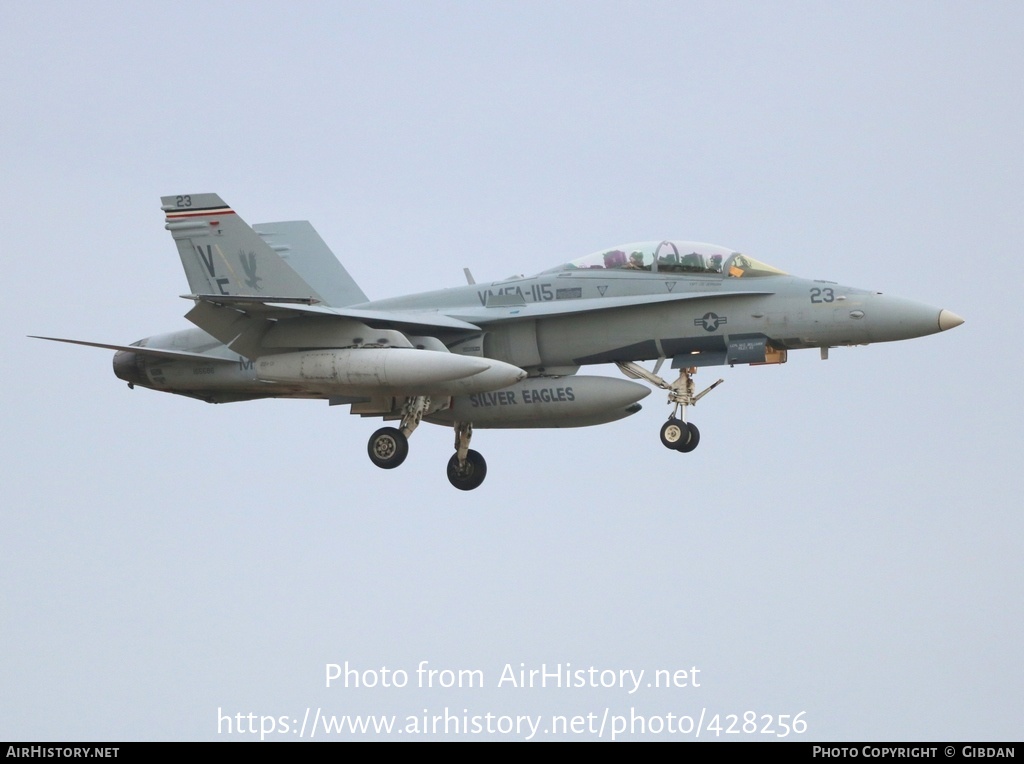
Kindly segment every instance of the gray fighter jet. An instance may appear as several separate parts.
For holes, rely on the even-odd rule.
[[[664,446],[686,454],[697,446],[701,434],[687,418],[687,410],[723,380],[696,394],[693,376],[701,366],[784,363],[790,350],[819,347],[823,359],[831,347],[908,339],[951,329],[964,321],[951,311],[832,282],[797,278],[727,247],[667,239],[621,245],[561,264],[534,276],[476,285],[467,269],[465,286],[370,302],[307,221],[248,225],[214,193],[162,197],[162,208],[186,273],[194,306],[185,316],[197,327],[119,345],[55,338],[41,338],[116,350],[113,371],[131,387],[136,385],[217,403],[273,397],[321,399],[350,407],[350,413],[398,422],[372,433],[367,447],[371,462],[385,470],[399,466],[408,454],[408,438],[422,421],[454,427],[456,448],[446,470],[451,484],[464,491],[479,487],[487,473],[484,458],[469,447],[472,429],[578,427],[608,423],[636,413],[649,387],[626,379],[577,374],[582,366],[614,363],[626,376],[666,390],[673,411],[659,433]],[[671,382],[658,375],[666,359],[679,376]],[[651,371],[636,362],[656,361]]]

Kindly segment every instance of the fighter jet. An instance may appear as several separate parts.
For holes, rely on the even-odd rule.
[[[955,312],[829,281],[801,279],[725,246],[666,239],[619,245],[554,266],[536,275],[477,285],[466,269],[468,285],[371,302],[306,220],[249,226],[214,193],[162,197],[162,210],[184,267],[193,306],[185,316],[195,327],[120,345],[49,337],[42,338],[115,350],[113,372],[128,384],[219,403],[268,398],[307,398],[350,407],[351,414],[394,421],[369,436],[369,459],[383,470],[398,467],[408,454],[410,436],[422,421],[454,428],[455,448],[446,475],[455,488],[472,491],[484,482],[485,458],[469,447],[473,429],[583,427],[611,422],[636,413],[650,389],[635,379],[666,391],[672,412],[659,431],[663,446],[685,454],[697,447],[701,436],[686,411],[723,380],[697,393],[693,375],[703,366],[784,363],[790,350],[819,348],[824,360],[829,348],[909,339],[948,330],[964,322]],[[579,374],[580,367],[614,363],[628,379]],[[659,375],[666,360],[679,375],[671,382]],[[640,361],[655,361],[650,371]]]

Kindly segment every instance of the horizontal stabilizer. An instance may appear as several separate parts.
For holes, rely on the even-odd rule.
[[[112,350],[128,352],[176,360],[199,360],[216,363],[237,363],[237,359],[228,358],[184,351],[179,351],[156,348],[143,347],[134,345],[124,345],[92,342],[62,338],[58,338],[28,335],[33,338]]]

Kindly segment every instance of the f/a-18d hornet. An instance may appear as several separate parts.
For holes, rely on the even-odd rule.
[[[194,305],[185,317],[197,327],[151,337],[126,345],[43,338],[115,350],[113,372],[131,387],[140,386],[217,403],[269,398],[311,398],[349,406],[352,414],[395,421],[370,435],[368,446],[370,460],[383,470],[399,466],[408,454],[408,440],[421,421],[453,427],[456,448],[447,465],[448,480],[459,490],[473,490],[485,480],[486,462],[469,446],[473,429],[582,427],[612,422],[637,412],[649,389],[636,381],[577,373],[584,365],[615,364],[626,377],[666,390],[672,412],[659,431],[663,446],[684,453],[696,449],[701,435],[686,411],[723,380],[697,394],[693,377],[698,368],[719,365],[785,363],[789,350],[819,348],[824,359],[831,347],[910,339],[951,329],[964,321],[951,311],[833,282],[798,278],[732,249],[715,245],[667,239],[614,246],[530,276],[477,285],[467,268],[465,286],[376,301],[367,297],[307,221],[248,225],[214,193],[162,197],[162,208],[185,270]],[[658,375],[666,359],[679,376],[671,382]],[[655,361],[652,371],[637,362]]]

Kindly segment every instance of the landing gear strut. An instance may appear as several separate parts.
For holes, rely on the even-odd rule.
[[[447,475],[451,484],[458,489],[466,491],[475,489],[481,485],[486,476],[486,462],[481,454],[468,448],[472,433],[472,423],[456,422],[455,427],[455,446],[456,452],[448,462]]]
[[[617,362],[616,364],[625,375],[634,379],[642,379],[657,387],[668,391],[668,403],[673,404],[673,410],[668,420],[661,428],[660,436],[662,444],[667,448],[687,453],[695,449],[700,441],[700,433],[696,426],[686,421],[686,408],[695,404],[704,396],[724,381],[720,379],[698,394],[694,394],[693,374],[698,370],[695,366],[680,369],[679,378],[671,384],[656,374],[658,366],[653,373],[632,362]]]

